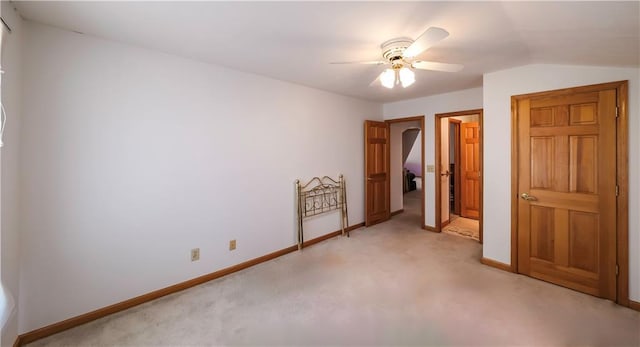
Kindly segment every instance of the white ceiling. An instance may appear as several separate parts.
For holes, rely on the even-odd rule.
[[[480,86],[483,73],[531,63],[571,64],[575,65],[640,66],[640,2],[600,2],[273,2],[20,2],[15,4],[23,18],[67,29],[149,48],[346,95],[384,102],[407,99]],[[329,65],[331,61],[380,60],[379,44],[389,39],[401,36],[416,38],[431,25],[441,27],[450,32],[450,36],[424,53],[418,58],[466,65],[460,73],[416,71],[416,83],[407,89],[397,87],[392,90],[369,85],[384,67],[365,65]]]

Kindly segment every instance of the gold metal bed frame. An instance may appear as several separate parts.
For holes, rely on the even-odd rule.
[[[299,180],[295,180],[297,201],[298,227],[298,250],[302,249],[304,240],[303,225],[303,221],[305,218],[329,212],[335,210],[340,210],[342,235],[347,235],[349,238],[348,223],[348,216],[346,192],[345,180],[342,174],[340,174],[337,181],[328,176],[312,178],[308,183],[302,185]]]

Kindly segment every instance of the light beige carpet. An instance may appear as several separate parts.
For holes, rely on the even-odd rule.
[[[419,213],[407,211],[382,224],[352,232],[350,238],[338,237],[240,272],[87,324],[36,342],[33,346],[118,346],[295,345],[340,345],[525,346],[640,346],[640,313],[591,296],[523,276],[502,271],[480,264],[481,245],[475,241],[446,234],[429,232],[419,228]]]
[[[442,229],[443,232],[458,235],[476,240],[479,240],[479,221],[473,219],[461,217],[457,215],[451,214],[450,217],[450,223]]]

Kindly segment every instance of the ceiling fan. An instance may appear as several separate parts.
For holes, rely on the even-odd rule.
[[[415,76],[413,69],[440,71],[449,72],[459,72],[464,65],[418,60],[414,59],[420,54],[442,40],[449,36],[449,33],[444,29],[436,27],[430,27],[419,37],[415,41],[409,38],[403,37],[391,39],[381,44],[381,52],[384,60],[372,61],[340,62],[333,62],[330,64],[359,64],[382,65],[392,65],[383,72],[370,84],[372,85],[379,81],[385,88],[392,88],[399,83],[405,88],[411,85],[415,82]]]

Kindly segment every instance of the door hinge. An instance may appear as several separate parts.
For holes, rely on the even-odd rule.
[[[615,190],[615,195],[618,196],[619,196],[619,187],[620,186],[616,185]]]
[[[619,116],[619,108],[620,107],[616,106],[616,118],[620,117]]]
[[[617,277],[619,274],[619,265],[616,264],[616,269],[615,272]]]

